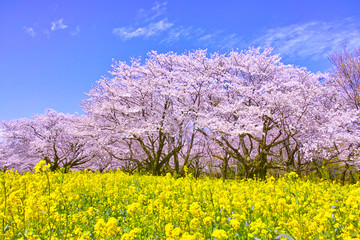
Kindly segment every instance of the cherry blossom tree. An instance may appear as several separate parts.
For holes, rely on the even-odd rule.
[[[326,88],[328,91],[332,88],[332,97],[327,99],[323,98],[322,105],[314,115],[314,120],[311,125],[312,127],[302,139],[303,150],[304,158],[309,159],[312,155],[314,160],[320,162],[314,166],[324,164],[340,164],[345,172],[342,173],[346,173],[350,166],[358,168],[360,165],[359,150],[360,144],[360,127],[359,116],[360,112],[354,107],[350,107],[348,102],[343,96],[342,88],[339,89],[338,85],[333,78],[329,83]]]
[[[86,113],[96,119],[95,124],[102,131],[108,142],[112,143],[108,151],[115,159],[132,162],[145,171],[158,175],[167,168],[181,174],[184,165],[190,165],[192,160],[197,158],[198,153],[193,154],[193,146],[198,144],[196,120],[196,114],[200,106],[200,90],[207,77],[206,51],[198,51],[193,53],[178,55],[173,53],[163,54],[151,53],[143,66],[138,59],[133,59],[130,66],[124,62],[115,62],[111,73],[114,77],[110,79],[101,79],[89,94],[89,99],[85,100],[83,105]],[[113,147],[117,145],[121,147]]]
[[[90,151],[91,147],[87,143],[79,132],[78,124],[79,120],[76,116],[68,114],[59,113],[50,109],[43,114],[35,115],[34,119],[20,119],[2,123],[3,129],[3,147],[4,151],[2,155],[2,159],[6,159],[8,165],[16,168],[20,170],[31,170],[36,163],[41,160],[45,160],[50,166],[50,170],[55,170],[62,167],[66,170],[80,166],[88,162],[93,159],[95,155]]]
[[[333,71],[335,82],[341,90],[341,95],[345,98],[347,103],[352,107],[359,109],[360,107],[360,47],[351,51],[346,49],[342,51],[331,54],[329,58],[330,62],[333,64]]]
[[[334,84],[338,89],[341,97],[343,101],[341,105],[344,108],[348,111],[353,109],[360,110],[360,56],[360,48],[349,50],[345,48],[341,51],[330,54],[329,59],[333,66],[333,74]],[[337,161],[342,161],[346,158],[342,180],[344,181],[346,173],[347,172],[351,173],[351,166],[359,166],[359,157],[360,153],[359,151],[360,143],[358,138],[359,134],[355,134],[359,129],[359,122],[357,119],[356,123],[346,126],[336,131],[336,134],[339,139],[340,144],[336,143],[331,147],[332,151],[328,150]],[[358,119],[359,114],[354,118]],[[346,129],[345,132],[342,130]]]
[[[324,135],[330,136],[327,128],[326,134],[318,130],[332,126],[333,130],[338,131],[351,123],[351,118],[347,118],[342,109],[326,108],[327,102],[336,100],[336,91],[324,80],[326,76],[309,72],[304,68],[299,68],[280,63],[280,56],[271,56],[271,49],[267,49],[261,52],[257,48],[242,52],[232,52],[223,59],[217,82],[209,86],[208,95],[201,116],[200,131],[214,141],[242,165],[245,177],[257,176],[261,178],[265,177],[268,169],[273,168],[296,167],[295,157],[299,166],[303,162],[309,162],[313,158],[308,154],[305,159],[299,150],[306,151],[317,142],[324,141]],[[331,139],[326,141],[333,144],[337,139]],[[331,119],[333,114],[337,115],[337,120]]]

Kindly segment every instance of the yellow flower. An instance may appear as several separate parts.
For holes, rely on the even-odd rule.
[[[288,179],[293,180],[297,179],[299,177],[297,173],[295,172],[289,172],[291,173],[287,174]]]
[[[110,217],[108,220],[107,224],[106,222],[106,229],[108,237],[110,235],[116,234],[118,231],[117,223],[117,219],[113,217]]]
[[[194,230],[195,229],[199,227],[200,226],[200,222],[198,218],[195,218],[191,220],[190,223],[190,229]]]
[[[180,236],[181,232],[182,232],[180,228],[178,227],[177,227],[173,229],[172,231],[172,235],[174,238],[178,238],[176,237]]]
[[[230,222],[231,227],[236,230],[238,230],[240,227],[240,222],[236,219],[231,219]]]
[[[203,221],[204,225],[209,225],[213,222],[213,218],[209,216],[208,216],[204,218]]]
[[[166,238],[170,240],[191,239],[231,239],[236,232],[240,230],[243,223],[249,238],[272,239],[274,234],[288,234],[297,239],[330,239],[334,233],[338,239],[360,238],[360,231],[357,224],[360,220],[360,184],[342,186],[333,182],[323,183],[315,183],[294,177],[290,185],[288,176],[277,180],[225,181],[207,178],[200,179],[188,178],[157,177],[145,175],[129,175],[120,171],[103,173],[81,172],[64,173],[60,172],[46,172],[47,178],[40,174],[25,173],[21,174],[15,171],[0,172],[0,218],[6,223],[3,239],[17,239],[21,234],[17,229],[27,229],[27,239],[47,238],[58,239],[121,239],[125,240]],[[49,168],[45,161],[41,161],[34,170],[41,173]],[[51,182],[51,194],[46,188]],[[222,230],[213,230],[213,225]],[[60,230],[67,225],[67,231]],[[334,228],[340,231],[334,232]]]
[[[89,210],[88,208],[87,212],[89,216],[93,216],[95,212],[94,208],[93,207],[89,207]]]
[[[94,227],[94,229],[95,233],[101,236],[106,226],[106,222],[105,221],[103,218],[100,218],[96,223]]]
[[[192,216],[196,217],[200,217],[202,214],[201,206],[196,202],[195,202],[191,204],[189,210],[192,215]]]
[[[136,238],[139,233],[141,233],[141,229],[139,228],[135,228],[133,229],[128,233],[122,235],[121,240],[132,240]]]
[[[217,239],[228,239],[228,237],[225,230],[221,229],[217,229],[212,233],[212,237],[213,237]]]
[[[179,239],[183,240],[196,240],[196,236],[190,234],[186,232],[181,236],[182,237]]]
[[[37,173],[47,171],[47,169],[51,168],[49,167],[51,166],[47,165],[45,160],[42,160],[38,162],[34,168],[36,174]]]
[[[165,227],[165,235],[168,237],[170,237],[173,229],[173,225],[170,223],[168,223]]]
[[[129,215],[132,215],[136,213],[141,207],[142,206],[138,203],[137,202],[133,203],[127,206],[127,211]]]

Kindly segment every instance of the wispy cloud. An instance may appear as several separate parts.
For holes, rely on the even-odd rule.
[[[329,52],[333,52],[338,50],[345,46],[345,45],[350,48],[358,47],[360,40],[360,23],[359,19],[353,18],[347,18],[347,19],[329,22],[314,21],[302,24],[296,24],[267,30],[264,35],[251,42],[255,45],[265,47],[271,46],[272,47],[283,56],[292,57],[309,57],[315,60],[318,60],[325,57]]]
[[[216,31],[208,32],[207,32],[202,35],[198,38],[198,41],[207,46],[216,45],[219,41],[221,39],[225,37],[224,31],[222,30],[214,30]]]
[[[309,58],[315,60],[322,60],[326,59],[328,53],[336,51],[340,49],[345,45],[349,48],[357,47],[360,42],[360,20],[357,18],[349,18],[330,22],[318,21],[313,21],[269,29],[266,30],[251,39],[247,36],[243,36],[238,32],[230,31],[227,29],[218,29],[208,30],[193,26],[185,26],[167,17],[167,2],[156,2],[150,10],[140,9],[137,17],[138,21],[134,25],[118,27],[113,29],[112,33],[118,36],[124,41],[136,38],[142,38],[147,39],[151,37],[156,37],[162,43],[172,44],[181,41],[191,41],[194,45],[225,51],[232,49],[244,49],[252,46],[261,47],[273,47],[275,53],[280,53],[282,57],[295,58]]]
[[[213,47],[219,50],[227,50],[241,48],[245,46],[246,46],[246,44],[243,40],[238,34],[234,33],[229,33],[224,30],[216,30],[210,33],[205,33],[197,40],[200,42],[204,45],[206,46]]]
[[[53,31],[61,29],[64,29],[68,27],[68,26],[63,23],[63,18],[59,19],[61,20],[51,22],[51,30]]]
[[[125,26],[113,29],[112,34],[119,36],[123,40],[128,40],[133,38],[142,37],[147,38],[158,35],[165,32],[169,32],[174,23],[169,21],[164,15],[165,15],[167,8],[167,2],[160,3],[156,1],[154,5],[150,10],[139,9],[137,18],[141,21],[133,26]]]
[[[36,35],[34,29],[31,27],[29,27],[25,26],[24,29],[26,33],[33,37]]]
[[[160,17],[162,17],[165,15],[167,8],[167,2],[159,3],[160,2],[155,2],[155,4],[150,10],[140,9],[138,12],[138,16],[136,17],[142,21],[152,21]]]
[[[167,6],[167,2],[160,3],[156,1],[154,5],[150,10],[140,9],[138,12],[138,21],[135,25],[129,26],[123,26],[118,28],[114,28],[112,32],[113,34],[118,36],[124,41],[135,38],[144,38],[146,39],[152,37],[157,36],[161,43],[172,44],[181,40],[190,40],[197,44],[204,46],[215,47],[221,50],[233,48],[237,48],[242,41],[242,40],[237,34],[231,33],[225,34],[223,30],[215,30],[212,32],[206,31],[202,28],[191,26],[184,26],[176,23],[176,21],[169,21],[166,16]]]
[[[165,42],[169,44],[176,42],[180,40],[187,40],[197,38],[203,34],[204,32],[204,30],[200,28],[189,27],[185,27],[181,25],[170,29],[166,37],[162,40],[161,39],[161,43]]]
[[[44,36],[49,39],[51,38],[52,32],[54,32],[58,30],[67,29],[68,29],[67,33],[70,35],[74,36],[79,34],[80,32],[80,26],[78,25],[75,27],[69,28],[69,26],[64,23],[64,18],[61,18],[61,19],[50,22],[50,27],[44,28],[37,23],[32,24],[32,27],[26,26],[23,27],[24,31],[28,34],[33,37],[37,36],[39,37]],[[45,25],[49,26],[49,22]]]
[[[204,32],[203,29],[190,26],[186,27],[182,25],[176,24],[176,22],[171,21],[170,22],[166,16],[167,8],[167,2],[155,2],[154,6],[150,10],[140,9],[137,16],[138,21],[135,25],[129,26],[123,26],[118,28],[114,28],[112,32],[115,35],[119,36],[123,41],[128,40],[134,38],[148,38],[157,36],[161,43],[171,44],[180,40],[198,39]]]
[[[143,37],[147,38],[154,35],[158,34],[164,31],[169,29],[173,24],[174,23],[169,22],[166,18],[159,21],[150,23],[146,26],[137,28],[135,29],[132,27],[122,27],[113,29],[113,34],[117,35],[123,39],[124,40],[133,39],[131,38],[139,37]]]
[[[219,41],[218,46],[219,48],[223,50],[226,49],[231,49],[244,48],[242,47],[247,46],[244,41],[242,37],[235,33],[230,34],[226,35]]]

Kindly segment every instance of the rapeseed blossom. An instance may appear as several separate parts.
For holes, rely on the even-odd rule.
[[[214,239],[220,239],[218,240],[223,239],[228,239],[228,237],[226,233],[226,231],[217,229],[212,233],[212,237],[216,238]]]
[[[296,239],[360,239],[360,184],[342,186],[336,183],[326,182],[315,183],[302,180],[293,173],[277,180],[269,178],[265,181],[257,180],[223,181],[216,179],[205,178],[197,180],[190,176],[177,179],[168,176],[162,177],[131,175],[116,171],[106,173],[78,172],[67,173],[47,171],[46,163],[42,161],[36,169],[40,174],[25,173],[21,175],[15,171],[0,172],[0,238],[5,239],[124,239],[165,239],[174,240],[197,239],[269,239],[289,237]]]
[[[47,171],[50,167],[48,164],[47,165],[45,160],[40,160],[42,161],[38,161],[40,162],[34,167],[35,173],[43,172]]]

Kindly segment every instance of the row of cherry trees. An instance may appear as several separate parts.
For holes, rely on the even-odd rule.
[[[131,171],[137,170],[157,175],[170,172],[183,175],[185,165],[196,173],[213,171],[215,166],[225,176],[229,169],[244,177],[265,177],[269,169],[296,171],[308,170],[324,159],[360,167],[358,151],[360,140],[358,108],[341,95],[344,91],[331,76],[311,73],[304,68],[281,64],[279,56],[271,54],[271,49],[250,49],[242,52],[235,51],[222,55],[217,53],[210,55],[205,51],[201,50],[180,55],[171,52],[166,54],[149,53],[145,63],[135,58],[129,65],[125,62],[114,62],[111,79],[101,78],[83,102],[84,115],[80,116],[58,113],[51,109],[33,119],[20,119],[2,123],[2,139],[0,159],[10,167],[15,167],[22,170],[31,169],[39,160],[44,159],[50,164],[52,171],[63,166],[66,170],[73,168],[100,170],[119,167]]]

